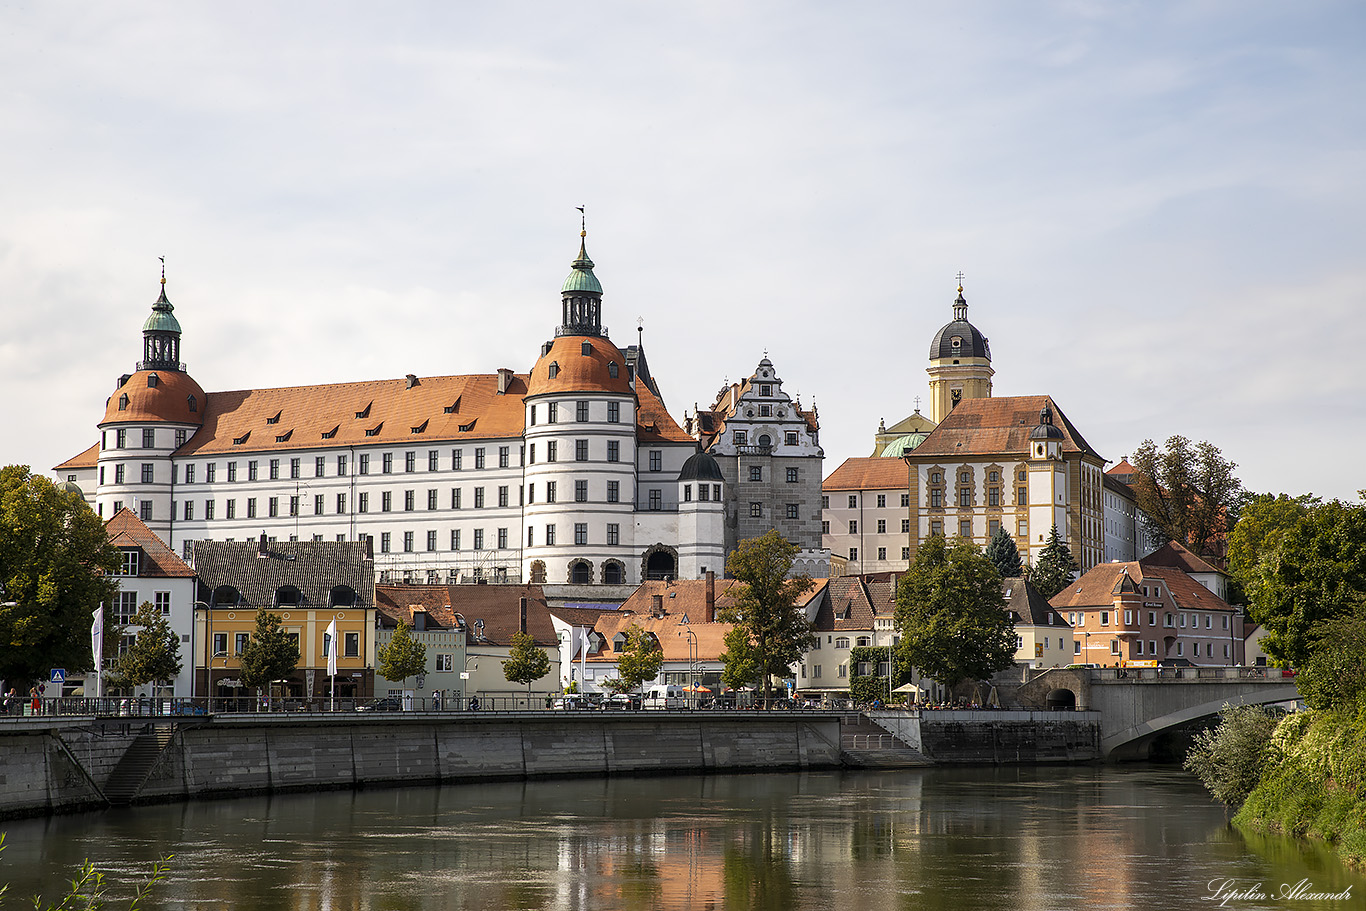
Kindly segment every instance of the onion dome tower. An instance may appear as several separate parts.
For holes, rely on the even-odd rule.
[[[526,444],[523,579],[554,584],[638,584],[641,574],[634,556],[634,521],[637,401],[633,376],[624,353],[611,342],[601,319],[602,288],[586,250],[586,231],[581,231],[581,248],[562,287],[562,320],[553,340],[545,343],[530,375],[524,403]]]
[[[930,418],[938,425],[962,399],[991,397],[993,371],[988,339],[967,320],[968,305],[963,293],[960,274],[959,293],[952,306],[953,319],[942,327],[931,342],[929,356]]]
[[[186,371],[180,359],[181,328],[166,293],[163,261],[161,292],[143,326],[143,356],[134,373],[120,377],[115,392],[108,400],[104,417],[99,426],[101,432],[97,471],[96,506],[98,515],[109,519],[121,507],[131,508],[152,531],[174,547],[172,529],[173,454],[202,426],[207,395]]]

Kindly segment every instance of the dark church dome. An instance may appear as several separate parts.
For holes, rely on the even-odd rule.
[[[990,360],[990,355],[988,339],[967,320],[967,305],[961,285],[958,290],[959,294],[953,305],[953,320],[941,328],[931,343],[929,354],[930,360],[943,359],[978,358]]]

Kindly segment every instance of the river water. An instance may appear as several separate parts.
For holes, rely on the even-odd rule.
[[[279,796],[168,805],[0,823],[7,833],[0,880],[12,883],[4,907],[29,907],[16,899],[41,891],[52,896],[87,856],[109,875],[112,895],[125,896],[158,856],[171,854],[170,873],[144,908],[318,911],[461,909],[840,909],[1145,909],[1216,908],[1209,885],[1226,882],[1240,893],[1259,885],[1263,898],[1231,898],[1226,908],[1366,908],[1366,882],[1319,847],[1286,839],[1245,837],[1226,824],[1224,812],[1191,777],[1167,767],[987,767],[983,768],[521,782]],[[1316,892],[1351,891],[1350,899],[1285,899],[1279,892],[1304,881]]]

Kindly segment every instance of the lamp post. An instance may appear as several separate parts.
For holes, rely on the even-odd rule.
[[[685,629],[679,634],[688,636],[689,650],[689,688],[690,704],[692,708],[696,708],[697,685],[696,678],[697,648],[697,635],[692,629]]]
[[[207,633],[205,646],[206,656],[205,666],[206,670],[206,682],[204,696],[208,701],[212,694],[212,682],[211,678],[213,651],[213,613],[212,608],[208,603],[201,600],[197,600],[192,603],[192,610],[203,607],[206,612]]]

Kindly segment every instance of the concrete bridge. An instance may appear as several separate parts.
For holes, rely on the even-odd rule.
[[[1276,668],[1209,667],[1178,668],[1057,668],[1033,675],[1013,695],[1020,706],[1036,710],[1078,710],[1098,712],[1101,719],[1101,754],[1109,760],[1145,759],[1154,738],[1164,732],[1196,720],[1216,715],[1225,704],[1239,705],[1280,703],[1300,699],[1293,673]]]

